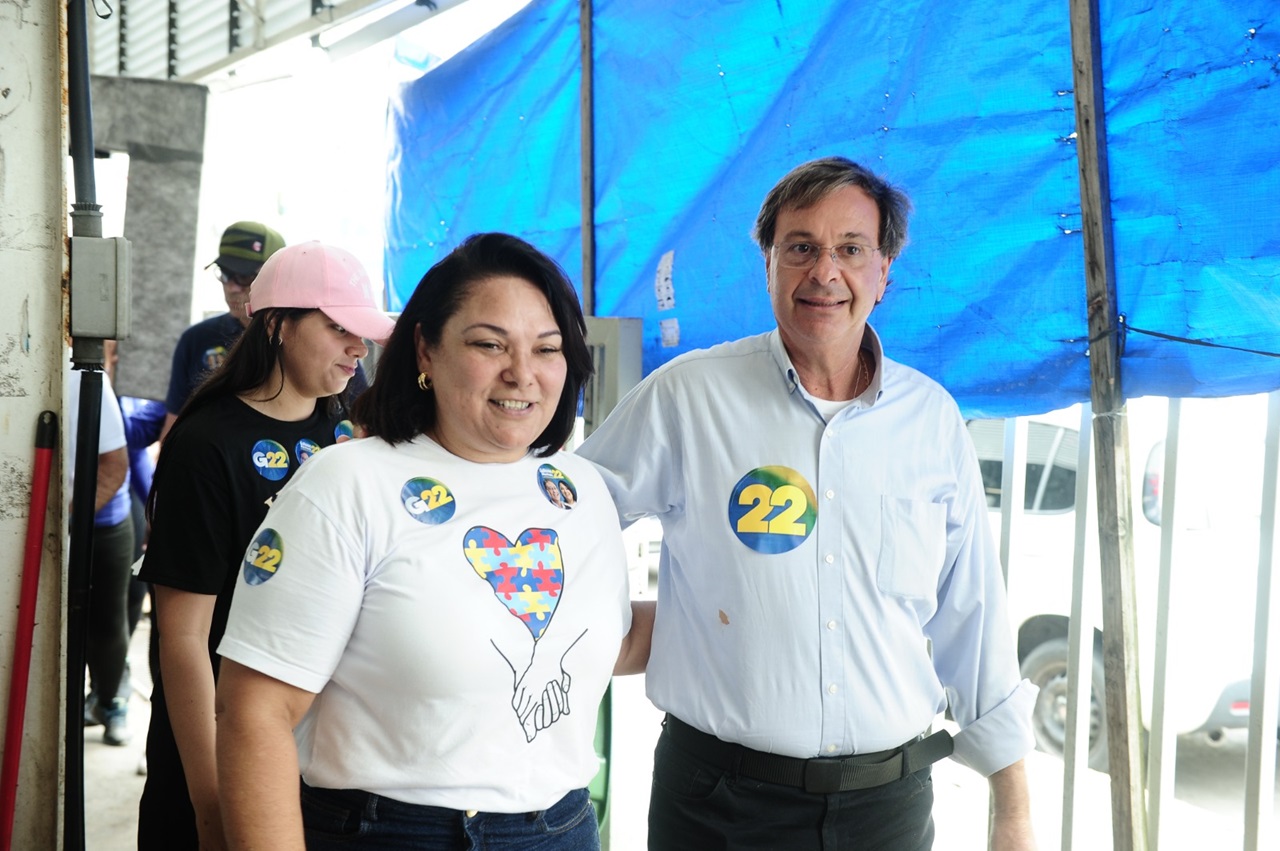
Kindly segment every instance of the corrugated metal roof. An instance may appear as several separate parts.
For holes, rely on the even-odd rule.
[[[225,77],[248,58],[299,39],[313,38],[340,27],[351,30],[343,35],[355,44],[368,45],[464,2],[460,0],[356,0],[327,4],[320,0],[227,0],[211,3],[206,0],[114,0],[96,0],[90,17],[91,74],[209,83]]]

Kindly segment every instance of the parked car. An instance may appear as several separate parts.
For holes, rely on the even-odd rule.
[[[1186,399],[1182,403],[1173,533],[1165,721],[1178,733],[1202,732],[1216,739],[1225,728],[1247,726],[1253,651],[1263,439],[1266,421],[1266,395],[1225,399]],[[1041,688],[1033,716],[1039,749],[1060,755],[1064,748],[1067,714],[1068,633],[1076,520],[1080,405],[1043,415],[1028,417],[1024,505],[1014,515],[1008,569],[1010,610],[1023,674]],[[1127,403],[1132,523],[1138,630],[1138,667],[1144,723],[1150,725],[1157,616],[1167,399],[1141,398]],[[1086,611],[1094,614],[1089,766],[1107,770],[1097,518],[1092,495],[1086,527]],[[979,456],[994,534],[999,538],[1001,525],[1004,420],[972,420],[967,424]]]

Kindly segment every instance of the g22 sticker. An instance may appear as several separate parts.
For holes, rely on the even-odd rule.
[[[295,447],[295,457],[300,465],[321,449],[318,443],[306,438],[302,438],[297,443]]]
[[[289,456],[284,446],[273,440],[264,439],[256,442],[253,447],[252,456],[253,465],[259,474],[268,480],[277,481],[285,477],[289,473],[290,461]]]
[[[445,485],[431,478],[420,477],[408,480],[403,486],[400,495],[403,506],[414,519],[426,525],[437,525],[452,519],[456,510],[456,502],[451,492]]]
[[[335,426],[334,435],[336,443],[342,443],[352,439],[354,435],[354,426],[350,420],[342,420]]]
[[[766,466],[751,471],[735,485],[729,499],[728,518],[731,528],[740,541],[757,552],[772,554],[788,552],[803,543],[811,533],[816,523],[816,500],[812,488],[800,473],[788,467]]]
[[[266,527],[255,538],[246,551],[243,563],[243,574],[245,582],[250,586],[262,585],[276,574],[282,563],[284,548],[282,538],[276,530]]]

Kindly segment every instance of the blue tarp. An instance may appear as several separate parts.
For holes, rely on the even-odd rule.
[[[890,355],[941,380],[970,415],[1010,415],[1051,410],[1089,397],[1087,322],[1068,4],[992,4],[976,0],[875,2],[683,0],[679,3],[598,0],[594,12],[596,314],[643,317],[645,372],[683,352],[772,327],[762,258],[748,236],[760,201],[776,179],[802,160],[839,153],[869,165],[906,190],[915,203],[909,245],[894,266],[888,296],[871,317]],[[1222,396],[1280,388],[1280,358],[1236,350],[1280,351],[1280,27],[1273,0],[1167,0],[1159,4],[1102,1],[1100,11],[1118,307],[1130,328],[1216,344],[1202,347],[1129,330],[1123,337],[1122,379],[1124,395]],[[390,168],[386,268],[394,306],[401,305],[426,269],[470,232],[502,229],[532,240],[581,281],[579,4],[570,0],[536,1],[463,53],[402,88],[389,113],[394,152]]]

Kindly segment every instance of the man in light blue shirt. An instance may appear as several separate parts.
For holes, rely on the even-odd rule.
[[[770,191],[755,223],[777,330],[680,356],[644,380],[579,450],[601,468],[624,522],[655,514],[664,526],[658,605],[647,677],[648,696],[668,715],[655,755],[649,834],[650,849],[882,849],[926,851],[933,843],[931,763],[947,755],[989,777],[995,804],[992,847],[1004,851],[1034,849],[1023,760],[1034,744],[1029,716],[1036,689],[1021,679],[977,460],[958,408],[943,388],[921,373],[888,359],[868,319],[888,287],[890,267],[906,242],[908,199],[899,190],[850,160],[833,157],[799,165]],[[961,732],[923,736],[948,707]]]

